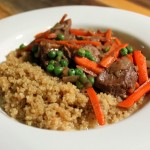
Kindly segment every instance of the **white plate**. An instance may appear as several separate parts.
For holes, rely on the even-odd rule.
[[[17,122],[5,115],[4,115],[2,111],[0,113],[0,150],[28,150],[26,149],[34,150],[79,150],[83,149],[90,150],[100,150],[98,149],[107,150],[146,150],[150,149],[150,104],[149,102],[146,106],[136,113],[130,117],[116,124],[100,128],[83,131],[70,131],[72,132],[53,131],[45,130],[27,126]],[[72,18],[74,27],[107,27],[119,30],[128,33],[133,36],[137,37],[146,44],[150,47],[150,34],[149,30],[150,26],[150,18],[142,15],[127,11],[117,9],[100,7],[80,6],[65,6],[63,7],[57,7],[38,10],[32,11],[7,18],[0,21],[0,61],[5,60],[5,56],[13,49],[17,47],[22,43],[26,42],[27,43],[33,39],[33,35],[48,28],[56,23],[64,13],[68,14],[70,18]],[[148,48],[147,51],[150,51]]]

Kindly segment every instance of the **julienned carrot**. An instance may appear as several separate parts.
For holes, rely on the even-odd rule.
[[[106,32],[106,39],[107,41],[111,40],[112,32],[111,28],[110,30],[109,28]]]
[[[73,43],[84,45],[85,44],[87,44],[85,45],[90,44],[94,46],[100,46],[101,44],[101,43],[96,41],[82,40],[77,41],[79,40],[73,40],[68,42]]]
[[[146,60],[145,56],[140,52],[142,51],[137,50],[136,49],[133,53],[134,60],[136,65],[138,66],[138,70],[139,82],[140,85],[144,83],[144,82],[148,80],[148,74]]]
[[[74,61],[75,59],[76,64],[86,68],[89,70],[90,70],[96,74],[98,74],[102,72],[103,70],[103,68],[99,67],[97,63],[88,59],[84,57],[79,57],[75,56]]]
[[[115,37],[115,42],[119,45],[121,45],[122,44],[120,40],[119,39]]]
[[[102,59],[100,62],[100,66],[107,68],[116,60],[114,56],[106,56],[108,57],[103,57],[106,59]]]
[[[100,106],[100,104],[97,96],[95,90],[91,87],[90,86],[87,90],[87,93],[91,102],[95,115],[97,120],[99,124],[100,125],[104,125],[105,123],[104,115]]]
[[[80,41],[76,40],[72,40],[68,41],[63,40],[61,41],[55,41],[56,43],[61,44],[66,44],[67,43],[72,44],[85,45],[90,44],[94,46],[99,46],[102,44],[100,42],[94,41],[84,40]]]
[[[96,33],[92,36],[97,37],[101,37],[105,38],[105,33]]]
[[[128,98],[123,101],[119,103],[118,104],[119,107],[128,108],[132,107],[134,103],[138,101],[138,99],[139,101],[141,97],[145,94],[150,91],[150,79],[148,79],[145,83],[141,85],[138,89],[133,92],[133,94],[131,94]]]
[[[36,41],[45,40],[46,40],[50,42],[55,42],[55,43],[64,45],[68,43],[69,44],[73,44],[82,45],[86,45],[90,44],[94,46],[100,46],[101,44],[101,43],[97,41],[83,40],[82,41],[78,40],[70,40],[66,41],[66,40],[55,41],[47,39],[40,39]],[[55,35],[53,37],[53,35],[52,33],[53,38]]]
[[[25,48],[22,49],[25,51],[30,51],[32,49],[33,45],[33,43],[28,44]]]
[[[44,38],[46,34],[50,32],[51,31],[44,31],[46,32],[41,32],[35,35],[35,39],[40,38]]]
[[[82,29],[70,29],[70,33],[78,36],[87,36],[87,31],[86,31]]]
[[[140,87],[139,83],[137,82],[136,81],[135,86],[136,89]]]
[[[52,33],[49,31],[45,31],[47,32],[42,32],[37,34],[36,36],[35,34],[35,39],[44,38],[48,39],[52,39],[57,37],[56,33]]]
[[[116,42],[113,42],[109,50],[106,54],[105,56],[107,56],[111,54],[117,47],[118,46]]]
[[[123,48],[125,48],[125,47],[129,45],[127,44],[122,44],[118,46],[116,46],[118,47],[114,49],[110,52],[112,53],[110,53],[104,57],[103,58],[100,62],[100,66],[107,68],[118,58],[120,50]]]
[[[35,38],[39,38],[44,37],[42,36],[46,33],[42,32],[37,34],[36,33]]]
[[[52,39],[56,38],[57,37],[56,33],[49,33],[51,34],[47,34],[46,33],[45,38]]]
[[[46,41],[52,43],[63,45],[74,49],[78,49],[82,46],[78,45],[72,43],[72,45],[70,42],[66,41],[54,41],[49,39],[39,38],[40,39],[35,39],[34,43],[35,42],[38,43],[42,41]]]
[[[58,41],[55,43],[66,46],[71,48],[78,49],[80,48],[80,45],[71,44],[65,41]]]

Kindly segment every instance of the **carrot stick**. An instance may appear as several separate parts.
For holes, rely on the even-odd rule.
[[[140,87],[139,83],[137,82],[136,81],[135,86],[136,89]]]
[[[48,34],[44,34],[46,35],[44,37],[49,39],[53,39],[57,37],[56,33],[52,33]]]
[[[57,44],[64,44],[68,43],[72,44],[85,45],[90,44],[94,46],[100,46],[101,44],[101,43],[96,41],[82,40],[83,41],[73,40],[67,41],[61,40],[63,41],[56,41]]]
[[[42,41],[46,41],[46,38],[45,40],[42,36],[42,38],[38,38],[33,41],[35,43],[40,43]]]
[[[43,38],[45,35],[46,34],[50,32],[49,29],[48,31],[42,32],[39,33],[35,35],[35,39],[39,38]]]
[[[110,30],[109,28],[106,32],[106,39],[107,41],[111,40],[112,32],[111,28]]]
[[[39,38],[40,39],[35,39],[35,41],[33,42],[40,43],[42,41],[46,41],[50,43],[54,43],[62,45],[69,47],[73,49],[79,49],[81,46],[80,45],[72,44],[67,41],[54,41],[49,39]]]
[[[114,49],[110,52],[112,53],[110,53],[104,57],[103,58],[100,62],[100,66],[107,68],[118,58],[120,50],[123,48],[124,48],[129,44],[122,44],[118,46],[116,46],[118,47]]]
[[[98,98],[95,91],[92,87],[88,87],[90,88],[87,88],[87,93],[91,102],[95,115],[97,120],[99,124],[100,125],[104,125],[105,123],[104,115],[101,108]]]
[[[122,44],[120,40],[117,38],[115,38],[115,41],[117,44],[118,45]]]
[[[35,38],[40,38],[44,36],[45,32],[42,32],[37,34],[36,33]]]
[[[28,44],[23,50],[26,51],[30,51],[32,49],[33,45],[33,43]]]
[[[42,38],[46,38],[50,39],[55,38],[57,37],[56,33],[51,33],[49,29],[48,31],[42,32],[35,35],[35,39]]]
[[[71,48],[78,49],[82,46],[78,45],[77,45],[74,43],[69,41],[65,41],[61,40],[63,41],[55,41],[55,43],[62,45],[64,45]]]
[[[85,29],[70,29],[70,33],[77,36],[95,36],[95,34],[93,32],[84,30]]]
[[[138,89],[134,91],[135,92],[128,97],[128,98],[123,101],[119,103],[118,104],[119,107],[128,108],[132,107],[134,103],[138,101],[138,99],[139,101],[141,97],[145,94],[150,91],[150,79],[148,79],[145,83],[141,85]]]
[[[102,44],[100,42],[94,41],[83,40],[79,41],[77,40],[73,40],[68,42],[79,44],[84,45],[90,44],[94,46],[100,46]]]
[[[88,59],[84,57],[77,57],[77,55],[74,59],[77,65],[79,65],[88,69],[89,70],[90,70],[96,74],[98,74],[102,72],[103,70],[103,68],[99,67],[97,63]]]
[[[65,45],[67,46],[80,48],[80,45],[85,45],[90,44],[94,46],[99,46],[102,44],[100,42],[94,41],[84,40],[80,41],[76,40],[64,41],[66,40],[54,41],[49,39],[45,39],[41,38],[39,39],[35,39],[35,42],[41,42],[42,40],[46,40],[46,41],[58,44]],[[52,34],[52,37],[56,36]]]
[[[86,31],[82,29],[70,29],[70,33],[75,35],[78,36],[86,36],[87,35],[87,31]]]
[[[103,45],[104,47],[108,47],[109,45],[109,47],[115,42],[110,41],[106,41]]]
[[[144,83],[144,82],[148,80],[148,76],[147,67],[146,60],[145,56],[140,52],[142,51],[137,50],[133,52],[133,55],[135,63],[138,67],[139,85],[140,83],[140,85]]]
[[[109,50],[106,55],[107,56],[109,56],[117,47],[118,46],[116,42],[113,42]]]

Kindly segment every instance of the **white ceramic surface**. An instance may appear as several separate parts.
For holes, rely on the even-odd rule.
[[[112,125],[89,130],[85,131],[71,131],[67,132],[59,131],[52,131],[40,129],[32,127],[19,123],[5,115],[1,110],[0,113],[0,149],[3,150],[80,150],[82,149],[89,150],[150,150],[150,102],[146,106],[130,117],[116,124]],[[56,7],[44,9],[37,10],[24,13],[7,18],[0,21],[0,62],[4,60],[6,55],[12,50],[18,47],[22,43],[27,43],[31,41],[36,33],[43,31],[55,24],[62,16],[64,13],[68,13],[69,18],[72,18],[74,27],[103,27],[116,29],[130,34],[131,35],[137,37],[148,46],[150,47],[150,18],[142,15],[131,12],[118,9],[100,7],[90,6],[65,6],[63,7]]]

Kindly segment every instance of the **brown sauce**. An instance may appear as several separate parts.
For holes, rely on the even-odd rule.
[[[112,28],[113,35],[119,38],[123,43],[127,43],[132,46],[134,50],[141,50],[146,57],[147,60],[150,60],[150,47],[145,43],[141,41],[138,37],[133,37],[135,36],[125,33],[125,32],[113,29]],[[99,29],[100,29],[100,30],[105,32],[108,28],[102,27],[95,27],[93,28],[86,26],[83,28],[85,29],[87,28],[88,30]]]
[[[121,41],[125,43],[129,43],[133,48],[135,50],[141,50],[148,60],[150,60],[150,47],[149,47],[143,42],[137,38],[133,36],[126,33],[114,30],[113,29],[113,34],[120,39],[121,39]]]

